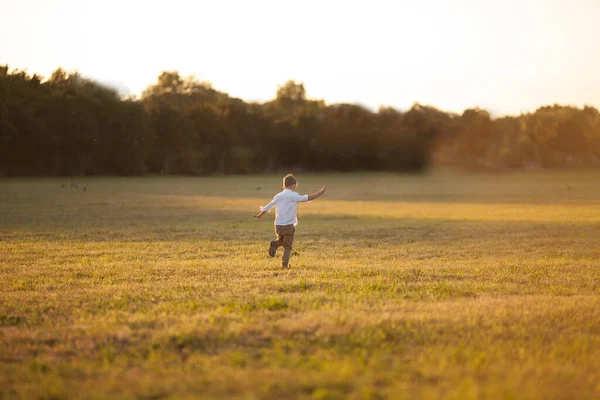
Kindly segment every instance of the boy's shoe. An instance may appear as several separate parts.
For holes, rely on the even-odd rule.
[[[273,241],[271,241],[270,246],[268,252],[268,254],[272,257],[274,257],[275,256],[278,245],[277,241],[275,240]]]
[[[288,264],[287,266],[283,265],[282,264],[282,269],[287,269],[291,268],[291,265]]]

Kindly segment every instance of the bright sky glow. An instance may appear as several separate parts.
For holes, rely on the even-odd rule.
[[[533,111],[539,106],[557,103],[579,106],[586,104],[600,108],[600,0],[428,0],[296,1],[274,0],[146,1],[134,0],[0,0],[0,63],[48,76],[59,65],[137,95],[164,70],[178,70],[183,75],[195,74],[199,79],[212,82],[215,88],[246,100],[266,101],[273,98],[278,85],[290,79],[304,82],[309,98],[323,98],[327,103],[344,102],[359,103],[374,109],[383,104],[406,110],[414,102],[432,105],[447,111],[461,112],[466,108],[479,106],[499,115]]]

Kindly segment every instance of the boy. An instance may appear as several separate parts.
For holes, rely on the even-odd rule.
[[[302,196],[295,191],[299,183],[291,173],[283,178],[283,191],[274,196],[273,200],[265,206],[260,208],[261,212],[252,216],[260,219],[266,213],[274,206],[276,207],[275,231],[278,239],[271,242],[268,252],[271,257],[274,257],[277,249],[280,245],[284,247],[284,251],[282,259],[282,268],[288,268],[288,265],[291,253],[294,239],[295,227],[298,223],[296,212],[297,203],[310,201],[319,197],[325,193],[327,186],[325,184],[320,191],[309,195]]]

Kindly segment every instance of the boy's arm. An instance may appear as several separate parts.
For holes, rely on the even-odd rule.
[[[253,214],[253,217],[261,219],[264,214],[266,214],[275,204],[275,197],[272,201],[265,206],[263,208],[262,206],[260,207],[261,211],[259,214]]]
[[[322,188],[322,189],[315,193],[309,195],[308,197],[308,201],[314,200],[315,199],[319,197],[325,193],[327,186],[327,184],[325,184]]]

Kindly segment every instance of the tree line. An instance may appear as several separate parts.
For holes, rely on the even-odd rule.
[[[468,168],[551,168],[600,165],[600,113],[593,107],[546,106],[532,113],[493,119],[487,111],[475,108],[457,114],[418,104],[404,111],[382,106],[377,113],[355,104],[330,104],[308,98],[303,84],[289,81],[279,87],[273,100],[263,103],[245,102],[215,89],[209,84],[173,71],[161,73],[156,82],[145,90],[139,99],[121,96],[115,91],[79,75],[58,69],[48,79],[0,65],[0,176],[50,175],[54,176],[99,175],[184,174],[190,175],[251,173],[287,169],[298,169],[312,171],[353,171],[357,170],[422,171],[432,164],[458,166]]]

